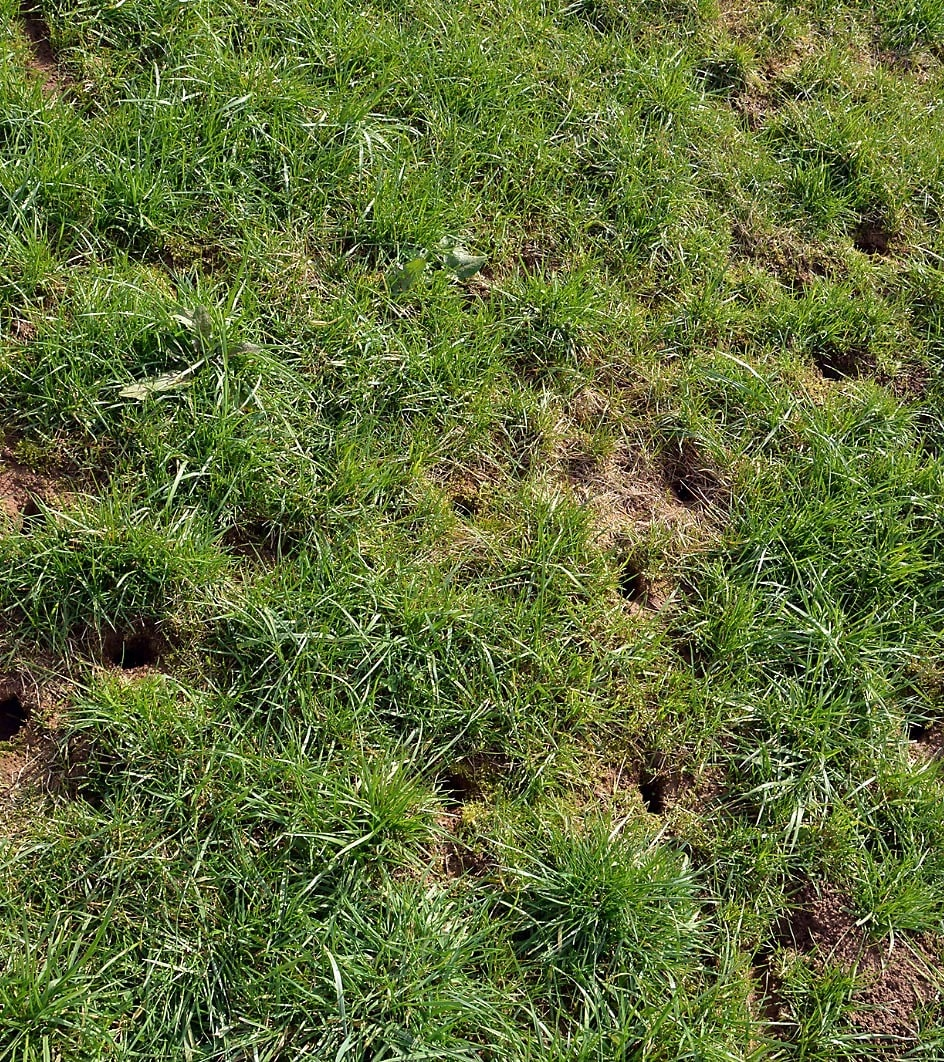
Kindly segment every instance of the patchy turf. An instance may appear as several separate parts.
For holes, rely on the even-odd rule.
[[[944,2],[512,0],[505,6],[131,1],[0,3],[0,1059],[444,1059],[594,1062],[627,1060],[944,1058],[944,775],[944,229]]]

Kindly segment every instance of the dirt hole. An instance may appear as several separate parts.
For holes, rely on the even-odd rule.
[[[860,347],[853,347],[846,349],[840,349],[830,344],[814,356],[815,364],[824,379],[832,381],[840,381],[851,378],[858,378],[870,371],[874,366],[867,350]]]
[[[639,768],[637,785],[642,802],[647,812],[654,815],[664,815],[676,801],[683,789],[692,782],[691,777],[682,773],[670,764],[664,753],[654,753],[647,756]]]
[[[870,219],[863,219],[856,228],[853,235],[853,244],[856,249],[863,253],[875,256],[884,256],[889,254],[894,234],[879,221]]]
[[[664,814],[666,807],[666,786],[664,780],[654,775],[649,770],[645,769],[640,773],[639,790],[645,809],[651,814],[658,815]]]
[[[457,494],[452,499],[452,508],[456,515],[464,519],[470,519],[476,516],[480,509],[480,504],[478,498],[470,494]]]
[[[623,568],[619,582],[620,593],[626,601],[645,605],[649,598],[649,583],[645,576],[632,561],[627,561]]]
[[[913,720],[908,722],[908,740],[912,742],[921,743],[927,741],[929,733],[929,729],[926,724]]]
[[[663,461],[663,473],[665,482],[675,499],[687,508],[708,508],[717,497],[720,487],[719,476],[691,443],[683,443],[678,452],[666,456]]]
[[[35,68],[47,74],[55,73],[57,66],[56,58],[51,45],[49,26],[39,6],[30,0],[23,0],[20,6],[20,18],[24,33],[29,42]]]
[[[156,665],[159,658],[159,644],[155,635],[147,630],[129,634],[111,633],[106,636],[103,642],[104,659],[113,666],[126,670]]]
[[[25,726],[29,718],[29,714],[18,695],[14,693],[7,696],[0,703],[0,741],[8,741],[15,737]]]
[[[448,807],[457,808],[471,801],[481,798],[481,789],[469,772],[463,768],[459,767],[443,774],[438,781],[438,787]]]

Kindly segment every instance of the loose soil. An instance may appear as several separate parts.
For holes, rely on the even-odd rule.
[[[887,942],[872,942],[852,915],[848,899],[835,887],[826,887],[818,893],[812,885],[807,885],[798,896],[795,908],[782,919],[776,930],[775,939],[779,946],[806,957],[815,970],[821,970],[828,965],[839,966],[853,972],[861,983],[854,995],[856,1008],[852,1016],[853,1023],[879,1042],[891,1037],[900,1043],[913,1040],[917,1033],[917,1010],[941,998],[941,973],[919,938],[898,936],[891,951]],[[789,1026],[783,1003],[779,998],[777,980],[766,961],[755,970],[765,996],[764,1010],[772,1025]]]

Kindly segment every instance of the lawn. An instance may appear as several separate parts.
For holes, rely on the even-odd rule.
[[[439,0],[0,0],[0,1062],[130,1060],[571,1062],[944,1059],[944,0],[505,0],[489,5]]]

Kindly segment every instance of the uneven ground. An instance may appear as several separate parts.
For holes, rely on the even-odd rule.
[[[0,1060],[673,1060],[943,1058],[944,736],[944,1],[512,0],[492,4],[315,0],[44,0],[42,8],[0,0],[0,935]]]

